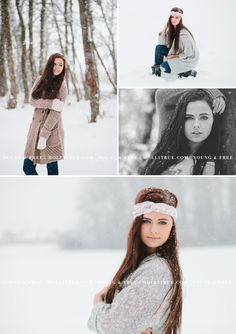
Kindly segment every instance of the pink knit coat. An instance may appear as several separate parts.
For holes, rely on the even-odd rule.
[[[24,156],[31,160],[36,164],[45,164],[63,159],[64,157],[64,133],[61,114],[67,95],[67,88],[65,80],[63,81],[56,99],[55,100],[39,98],[41,99],[33,99],[31,94],[39,81],[40,77],[38,77],[35,82],[30,93],[29,102],[35,109],[33,117],[28,134],[27,139]],[[39,137],[44,137],[46,140],[46,148],[42,150],[37,149]]]

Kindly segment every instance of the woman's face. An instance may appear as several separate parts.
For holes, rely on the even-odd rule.
[[[176,27],[179,23],[181,19],[182,18],[178,15],[171,15],[171,24]]]
[[[166,242],[169,237],[171,229],[173,225],[173,221],[171,216],[169,215],[158,212],[150,212],[143,215],[143,222],[142,222],[140,234],[142,242],[147,246],[149,252],[151,253],[156,251],[156,248],[162,245]]]
[[[54,62],[53,71],[53,75],[57,76],[57,75],[61,74],[61,71],[62,73],[64,67],[64,63],[63,59],[59,58],[55,58]]]
[[[195,143],[199,143],[207,139],[211,132],[214,120],[212,110],[206,101],[193,101],[195,102],[190,102],[187,106],[185,118],[184,133],[186,138],[191,142]]]

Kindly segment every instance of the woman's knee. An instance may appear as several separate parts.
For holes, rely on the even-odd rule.
[[[161,52],[163,49],[163,45],[158,45],[160,44],[156,45],[156,49],[155,47],[156,52]]]

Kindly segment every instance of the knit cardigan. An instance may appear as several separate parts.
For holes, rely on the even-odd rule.
[[[61,112],[63,108],[67,95],[67,87],[64,79],[58,93],[57,99],[45,99],[41,98],[37,99],[33,99],[32,93],[39,81],[41,77],[38,77],[35,82],[30,93],[29,103],[35,108],[33,117],[28,134],[27,139],[24,156],[34,162],[32,163],[44,164],[60,160],[64,158],[64,131],[62,121]],[[38,150],[37,147],[39,137],[44,137],[46,140],[46,148],[42,150]]]
[[[177,58],[169,59],[167,61],[171,69],[171,74],[177,74],[188,71],[193,69],[197,66],[199,59],[199,52],[197,48],[196,44],[192,36],[187,30],[183,28],[180,32],[179,39],[179,52]],[[175,54],[174,45],[174,40],[171,46],[168,45],[168,38],[167,33],[159,33],[158,44],[165,45],[170,48],[168,54],[171,55]]]
[[[167,317],[170,304],[170,296],[172,284],[172,275],[168,264],[165,259],[160,257],[156,254],[152,254],[144,259],[136,270],[125,278],[121,284],[122,290],[116,293],[111,305],[101,301],[93,307],[88,323],[88,328],[93,331],[100,334],[139,334],[147,328],[152,327],[152,334],[163,334],[163,325]]]

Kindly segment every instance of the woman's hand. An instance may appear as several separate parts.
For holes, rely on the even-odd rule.
[[[141,332],[141,334],[152,334],[152,328],[150,327]]]
[[[99,292],[95,295],[94,300],[94,305],[95,305],[100,302],[103,301],[106,295],[109,288],[109,286],[108,286],[104,288]]]
[[[177,58],[179,56],[177,55],[168,55],[167,57],[167,61],[169,59]]]
[[[216,113],[222,114],[224,112],[226,104],[224,98],[222,97],[218,97],[213,100],[213,114],[218,114]]]
[[[39,137],[38,144],[37,145],[37,149],[42,150],[45,148],[46,148],[46,138],[42,137]]]

